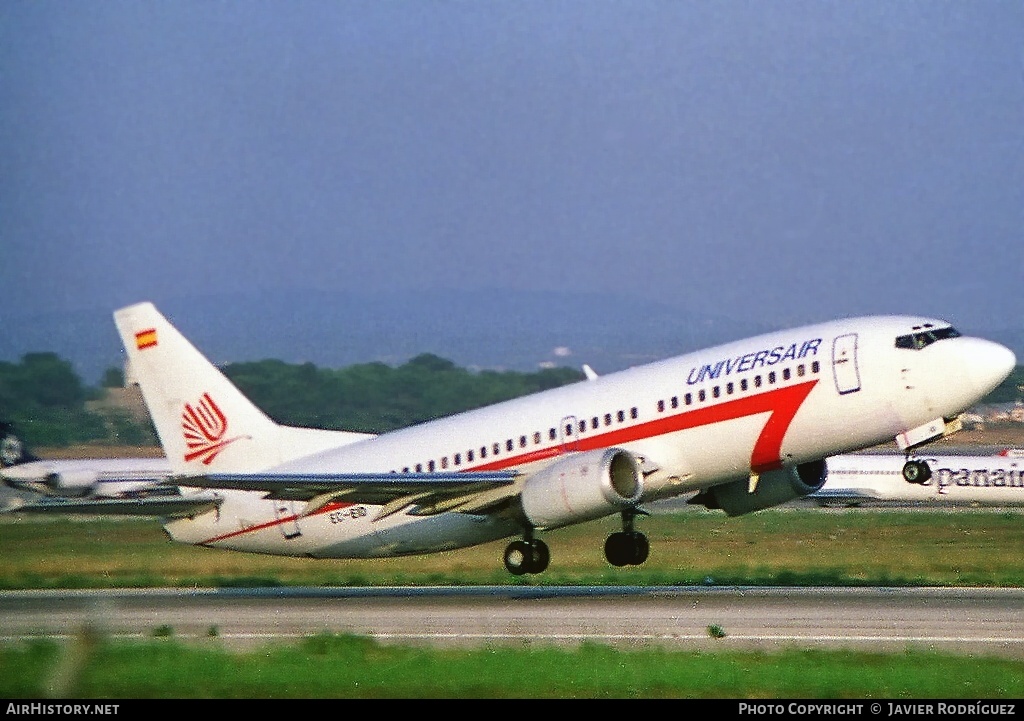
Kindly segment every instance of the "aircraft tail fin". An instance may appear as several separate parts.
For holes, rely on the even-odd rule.
[[[24,443],[16,433],[14,427],[11,423],[0,421],[0,468],[13,466],[39,460],[37,456],[29,452]]]
[[[120,309],[114,313],[115,322],[126,351],[131,374],[140,387],[162,445],[174,474],[195,475],[217,472],[248,472],[266,469],[287,461],[363,439],[367,435],[334,431],[279,426],[241,393],[224,374],[209,361],[149,302]]]

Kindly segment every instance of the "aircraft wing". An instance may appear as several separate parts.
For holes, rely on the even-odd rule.
[[[8,513],[25,513],[59,515],[76,514],[99,515],[114,515],[175,518],[193,516],[217,508],[222,500],[211,493],[185,497],[179,496],[164,496],[110,499],[49,499],[17,505],[4,510]]]
[[[343,502],[383,506],[380,518],[412,505],[415,515],[428,515],[445,511],[459,511],[471,513],[483,513],[493,510],[518,494],[520,473],[513,471],[487,472],[393,473],[330,473],[318,474],[274,473],[223,473],[172,478],[165,483],[185,487],[266,492],[268,498],[309,501],[305,516],[329,502]]]

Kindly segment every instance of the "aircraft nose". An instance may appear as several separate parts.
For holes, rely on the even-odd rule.
[[[1008,377],[1015,367],[1016,363],[1016,356],[1009,348],[994,342],[977,338],[968,338],[969,343],[965,348],[966,371],[979,398],[986,396]]]

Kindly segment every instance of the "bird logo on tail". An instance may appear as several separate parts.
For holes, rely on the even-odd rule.
[[[228,428],[228,419],[208,393],[204,393],[199,402],[194,405],[186,402],[182,415],[182,428],[187,449],[184,459],[189,462],[200,458],[203,464],[210,465],[218,454],[228,445],[242,437],[224,438]]]

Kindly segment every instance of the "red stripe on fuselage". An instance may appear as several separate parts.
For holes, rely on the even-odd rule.
[[[211,538],[198,544],[203,546],[236,537],[249,532],[257,531],[298,520],[301,517],[310,517],[349,507],[357,504],[343,502],[330,502],[306,516],[302,516],[295,514],[264,523],[251,526],[219,536]]]
[[[753,448],[750,461],[751,469],[760,472],[781,467],[781,446],[785,435],[798,410],[818,381],[813,381],[734,399],[596,435],[576,435],[573,441],[574,450],[584,451],[626,444],[680,431],[763,413],[771,413]],[[493,461],[474,467],[473,471],[501,470],[555,457],[567,453],[564,449],[557,446]]]

